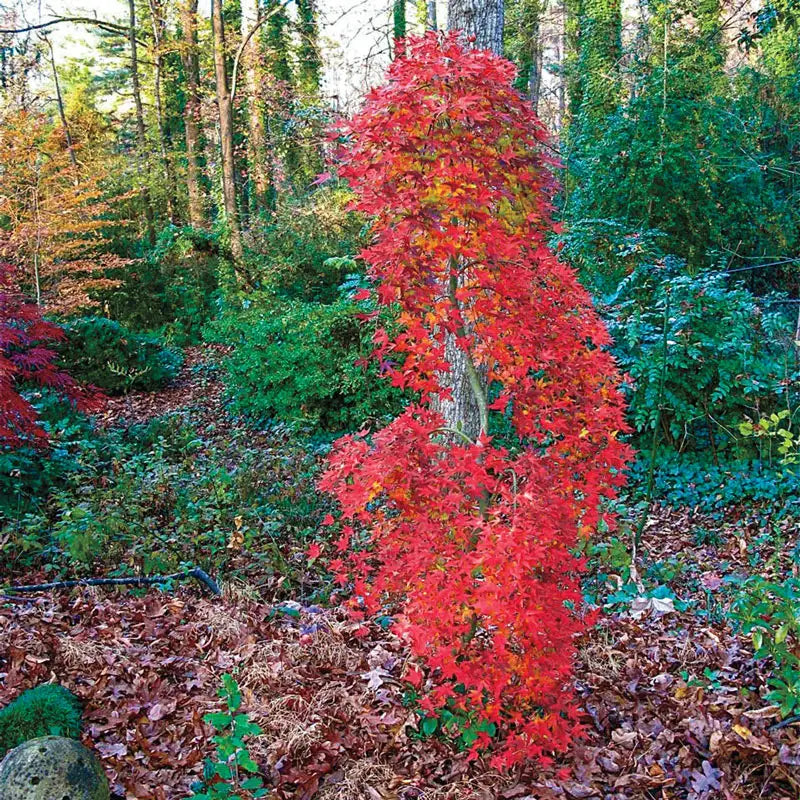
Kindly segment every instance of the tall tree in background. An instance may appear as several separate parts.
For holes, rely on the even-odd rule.
[[[212,0],[213,52],[216,82],[216,95],[219,117],[219,130],[222,164],[222,182],[225,217],[230,239],[231,251],[235,261],[240,264],[243,254],[243,250],[237,203],[235,177],[234,132],[232,105],[227,73],[225,43],[225,33],[221,0]]]
[[[621,97],[620,69],[622,52],[621,36],[622,26],[621,0],[565,0],[565,13],[567,89],[570,115],[574,127],[585,121],[585,130],[593,131],[603,118],[617,109]]]
[[[392,25],[393,39],[396,42],[405,38],[407,34],[406,0],[394,0],[392,11]]]
[[[14,264],[42,308],[63,314],[74,313],[96,304],[89,296],[93,290],[113,288],[117,282],[107,277],[106,271],[121,266],[123,260],[106,252],[103,233],[114,226],[111,203],[103,197],[101,186],[108,173],[99,163],[77,166],[61,129],[55,127],[42,115],[13,110],[0,117],[0,173],[3,177],[3,188],[0,194],[0,216],[4,220],[0,233],[0,260]]]
[[[319,45],[319,38],[315,0],[297,0],[297,27],[299,39],[297,50],[297,82],[299,90],[308,98],[317,98],[320,92],[322,69],[322,62]]]
[[[690,71],[700,80],[701,91],[705,91],[706,87],[704,78],[721,77],[726,55],[726,47],[723,37],[723,28],[721,0],[654,0],[651,4],[651,13],[648,25],[651,54],[650,61],[654,68],[660,70],[666,62],[668,71],[671,63],[680,62],[680,71],[685,74]]]
[[[501,55],[503,51],[504,11],[504,0],[449,0],[448,7],[448,31],[462,31],[470,44],[476,49],[485,49]]]
[[[147,237],[151,247],[155,245],[156,238],[155,229],[155,219],[152,201],[147,179],[148,173],[147,160],[147,140],[140,84],[139,67],[137,48],[137,33],[135,0],[129,0],[129,32],[130,64],[131,80],[135,109],[137,141],[138,171],[138,178],[140,194],[144,208],[146,221]]]
[[[162,93],[162,80],[167,33],[167,21],[166,16],[167,4],[166,0],[148,0],[153,40],[152,47],[153,75],[153,95],[156,113],[157,137],[169,218],[172,223],[176,224],[178,220],[176,193],[177,187],[173,168],[171,146],[165,115]]]
[[[505,32],[506,36],[506,44],[505,48],[510,59],[518,66],[518,76],[514,86],[530,98],[535,113],[538,109],[542,80],[543,56],[542,20],[548,4],[547,0],[511,0],[507,3]]]
[[[486,410],[478,399],[488,395],[488,384],[486,372],[473,368],[469,353],[458,345],[456,333],[446,333],[444,359],[450,366],[449,372],[441,376],[440,383],[444,391],[433,398],[433,407],[444,416],[448,428],[460,432],[475,441],[485,428]],[[468,45],[476,49],[490,50],[497,54],[502,54],[504,9],[503,0],[450,0],[448,7],[448,30],[462,32]],[[459,282],[464,273],[456,263],[450,285],[441,288],[445,297],[460,292]],[[466,330],[463,335],[471,335],[472,331]]]
[[[261,39],[254,32],[260,24],[260,9],[258,0],[241,0],[241,22],[242,50],[241,61],[244,68],[244,83],[246,88],[248,165],[251,210],[256,213],[267,208],[269,204],[270,178],[264,117],[265,111],[262,93],[264,78],[262,73],[261,54],[259,46]]]
[[[198,0],[181,0],[180,11],[180,19],[183,39],[181,53],[185,82],[186,99],[183,114],[187,166],[186,175],[188,198],[189,220],[192,227],[203,228],[207,224],[205,208],[205,202],[201,179],[202,172],[200,159],[202,150],[200,118],[201,109],[199,87],[200,83],[197,32],[197,14]]]
[[[620,100],[620,64],[622,52],[621,39],[622,19],[621,0],[582,0],[579,21],[579,47],[577,87],[579,93],[574,106],[590,126],[598,125],[606,115],[616,110]]]

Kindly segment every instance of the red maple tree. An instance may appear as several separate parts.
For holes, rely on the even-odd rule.
[[[380,302],[398,307],[402,332],[393,337],[379,331],[375,345],[395,384],[418,392],[421,400],[374,437],[364,432],[338,440],[320,486],[337,496],[342,512],[341,557],[331,563],[343,585],[353,580],[353,603],[363,615],[391,608],[396,626],[429,668],[430,681],[422,706],[431,714],[446,705],[493,722],[503,735],[493,757],[498,767],[566,749],[581,725],[569,690],[576,636],[585,626],[579,578],[583,564],[573,551],[603,520],[613,528],[614,517],[602,509],[621,483],[629,448],[617,438],[626,428],[617,367],[605,349],[610,337],[571,268],[559,262],[546,243],[553,228],[550,200],[555,183],[542,152],[547,134],[523,98],[512,87],[513,65],[486,51],[465,51],[454,36],[408,39],[405,54],[391,65],[387,84],[371,92],[362,111],[339,134],[345,141],[339,171],[357,193],[357,208],[373,216],[374,241],[363,253]],[[464,354],[483,419],[477,441],[448,429],[431,401],[449,393],[446,341],[450,338]],[[493,434],[503,420],[508,428],[503,447]],[[490,742],[484,731],[474,743],[473,754]]]
[[[47,441],[47,436],[39,424],[36,409],[19,391],[25,383],[44,388],[50,388],[83,411],[92,411],[100,405],[101,395],[91,387],[83,387],[57,365],[57,354],[52,348],[53,344],[64,339],[65,335],[61,328],[43,318],[37,305],[26,300],[19,291],[14,279],[14,271],[11,265],[0,262],[0,448],[15,448],[27,443],[42,447]]]

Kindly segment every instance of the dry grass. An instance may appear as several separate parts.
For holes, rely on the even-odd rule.
[[[585,637],[581,642],[578,649],[579,672],[584,671],[597,675],[602,675],[613,679],[620,675],[625,666],[625,655],[616,647],[611,631],[607,628],[601,627],[594,630],[591,637]]]
[[[256,758],[261,757],[272,763],[279,754],[289,753],[294,757],[301,757],[308,754],[315,745],[324,741],[324,727],[312,704],[299,695],[289,694],[272,700],[254,709],[251,715],[253,719],[262,729],[263,733],[252,742],[251,751]]]
[[[361,759],[348,763],[343,766],[341,779],[325,784],[316,797],[320,800],[379,800],[397,797],[388,787],[395,776],[394,770],[385,765],[370,759]]]
[[[246,605],[250,603],[259,603],[263,601],[259,592],[254,586],[243,581],[232,580],[223,582],[221,586],[223,597],[229,604],[235,606]]]
[[[65,665],[69,668],[87,668],[103,660],[110,648],[95,641],[87,640],[76,640],[67,635],[59,635],[57,640],[59,653]]]
[[[303,658],[309,663],[315,666],[330,669],[353,670],[357,668],[361,660],[361,654],[350,649],[341,634],[335,629],[326,627],[319,630],[314,634],[311,642],[303,647]]]
[[[297,681],[297,674],[292,668],[299,660],[299,652],[303,647],[297,642],[276,639],[257,643],[249,659],[242,663],[237,679],[240,687],[252,693],[256,697],[267,692],[274,692],[276,685],[295,685]]]
[[[231,604],[207,603],[204,612],[204,622],[213,633],[223,639],[229,640],[241,638],[250,623],[246,620],[238,617]]]

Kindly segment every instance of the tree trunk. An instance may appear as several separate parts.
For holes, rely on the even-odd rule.
[[[166,23],[163,11],[162,0],[149,0],[153,37],[154,73],[154,95],[156,106],[159,141],[159,147],[164,177],[169,218],[173,224],[177,223],[176,185],[168,141],[168,135],[164,118],[161,79],[163,67],[163,41]]]
[[[71,134],[65,112],[53,47],[48,37],[44,37],[49,49],[52,71],[58,109],[72,165],[76,170],[74,180],[77,184],[78,178],[77,169],[78,165]]]
[[[205,202],[201,182],[201,173],[200,154],[201,148],[199,119],[200,113],[198,44],[197,39],[197,12],[198,0],[183,0],[181,7],[181,24],[184,41],[181,52],[186,84],[186,103],[183,111],[187,165],[187,181],[189,220],[193,228],[206,228]]]
[[[487,399],[488,395],[488,382],[485,373],[476,367],[470,352],[458,346],[456,334],[446,333],[445,338],[445,358],[450,367],[448,372],[439,376],[440,385],[451,393],[450,398],[433,397],[433,408],[441,413],[454,441],[459,438],[451,432],[456,431],[474,441],[483,433],[488,433]],[[448,29],[452,31],[459,30],[464,33],[470,45],[476,49],[487,49],[502,55],[504,9],[503,0],[450,0],[448,7]],[[458,307],[457,292],[459,282],[456,268],[451,276],[449,284],[442,287],[442,291],[454,307]],[[460,331],[461,335],[468,335],[471,331]]]
[[[405,38],[407,33],[406,6],[406,0],[394,0],[392,9],[393,25],[393,39],[396,41]]]
[[[563,0],[563,24],[564,28],[562,61],[561,66],[563,77],[565,100],[565,126],[577,116],[582,100],[583,82],[580,78],[578,64],[580,53],[580,19],[583,5],[582,0]]]
[[[237,264],[241,262],[243,252],[237,205],[235,182],[235,163],[233,139],[234,132],[232,106],[225,60],[225,47],[224,28],[221,5],[221,0],[212,0],[212,16],[213,48],[216,82],[216,94],[219,113],[219,129],[222,163],[222,182],[225,216],[229,232],[232,255]]]
[[[297,0],[297,7],[298,19],[297,23],[298,33],[300,39],[297,51],[297,65],[298,87],[307,98],[318,98],[320,93],[322,67],[319,44],[319,36],[315,0]]]
[[[579,92],[580,105],[576,106],[586,118],[590,128],[597,126],[617,108],[620,99],[621,87],[620,73],[622,16],[621,11],[621,0],[582,0],[579,19],[579,37],[578,80],[581,85]]]
[[[537,16],[532,31],[531,52],[531,66],[528,89],[528,95],[534,112],[538,115],[538,111],[541,92],[542,75],[543,65],[543,51],[544,49],[541,37],[541,17]]]
[[[259,38],[252,36],[242,53],[247,101],[249,183],[251,194],[251,208],[257,212],[269,207],[270,180],[267,156],[266,137],[264,120],[265,108],[259,92],[264,79],[261,73],[259,57],[260,52]],[[259,9],[257,0],[241,0],[241,33],[243,42],[259,21]]]
[[[434,31],[438,29],[436,0],[427,0],[426,7],[427,14],[426,15],[426,24],[427,30]]]
[[[449,0],[448,7],[448,30],[453,31],[462,31],[468,40],[475,39],[471,44],[475,49],[491,50],[500,56],[503,51],[504,6],[503,0]]]
[[[149,188],[146,183],[146,177],[148,173],[147,162],[147,144],[139,77],[136,32],[135,0],[129,0],[129,37],[131,77],[135,108],[137,137],[137,144],[141,186],[140,192],[144,206],[148,240],[151,247],[155,245],[156,240],[153,208]]]

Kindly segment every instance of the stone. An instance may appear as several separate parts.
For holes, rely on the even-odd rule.
[[[97,757],[79,742],[72,739],[54,736],[47,736],[30,740],[8,752],[0,765],[0,800],[109,800],[110,796],[108,781]]]

